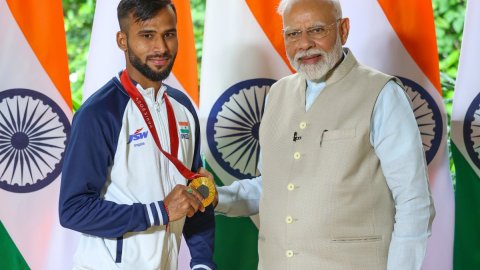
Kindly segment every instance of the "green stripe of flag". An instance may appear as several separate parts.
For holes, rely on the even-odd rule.
[[[252,219],[246,217],[240,218],[233,218],[217,215],[215,219],[216,223],[215,240],[215,247],[214,260],[218,267],[218,269],[241,270],[256,270],[258,265],[258,252],[257,248],[258,242],[258,230],[251,220]]]
[[[480,178],[463,156],[454,143],[451,144],[453,159],[454,159],[456,174],[455,207],[455,229],[454,252],[454,270],[480,269]]]
[[[3,225],[3,224],[0,220],[0,269],[11,270],[23,270],[30,269],[28,265],[11,238]]]
[[[239,270],[256,270],[258,266],[258,229],[249,217],[244,217],[234,218],[218,215],[215,218],[216,225],[215,236],[215,247],[214,260],[218,267],[218,269]],[[224,186],[207,162],[205,168],[214,175],[215,181],[218,186]]]

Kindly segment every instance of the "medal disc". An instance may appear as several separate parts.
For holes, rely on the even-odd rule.
[[[193,188],[199,192],[202,196],[204,198],[202,201],[203,206],[206,207],[212,203],[214,199],[215,195],[215,186],[212,180],[206,177],[200,177],[195,179],[194,179],[187,185],[192,188]]]

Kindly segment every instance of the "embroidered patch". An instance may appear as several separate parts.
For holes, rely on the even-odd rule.
[[[190,137],[190,128],[189,123],[185,121],[180,121],[182,122],[178,122],[180,129],[180,137],[183,139],[189,139]]]

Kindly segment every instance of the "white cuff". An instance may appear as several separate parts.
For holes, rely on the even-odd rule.
[[[192,269],[193,270],[199,269],[204,270],[212,270],[211,268],[206,265],[200,264],[199,265],[195,265]]]

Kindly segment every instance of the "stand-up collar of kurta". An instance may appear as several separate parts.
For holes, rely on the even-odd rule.
[[[344,58],[342,62],[337,66],[333,69],[325,76],[326,80],[324,81],[325,85],[320,85],[321,88],[327,87],[339,81],[345,77],[358,63],[352,52],[347,48],[343,48]],[[302,104],[306,105],[306,94],[307,80],[302,77],[301,83],[302,87],[295,89],[300,91],[299,95],[301,100]],[[294,76],[300,76],[298,73]]]
[[[345,77],[352,69],[352,68],[358,64],[357,60],[356,59],[348,48],[344,48],[345,58],[341,63],[327,74],[326,79],[326,85],[328,86],[333,84]]]

